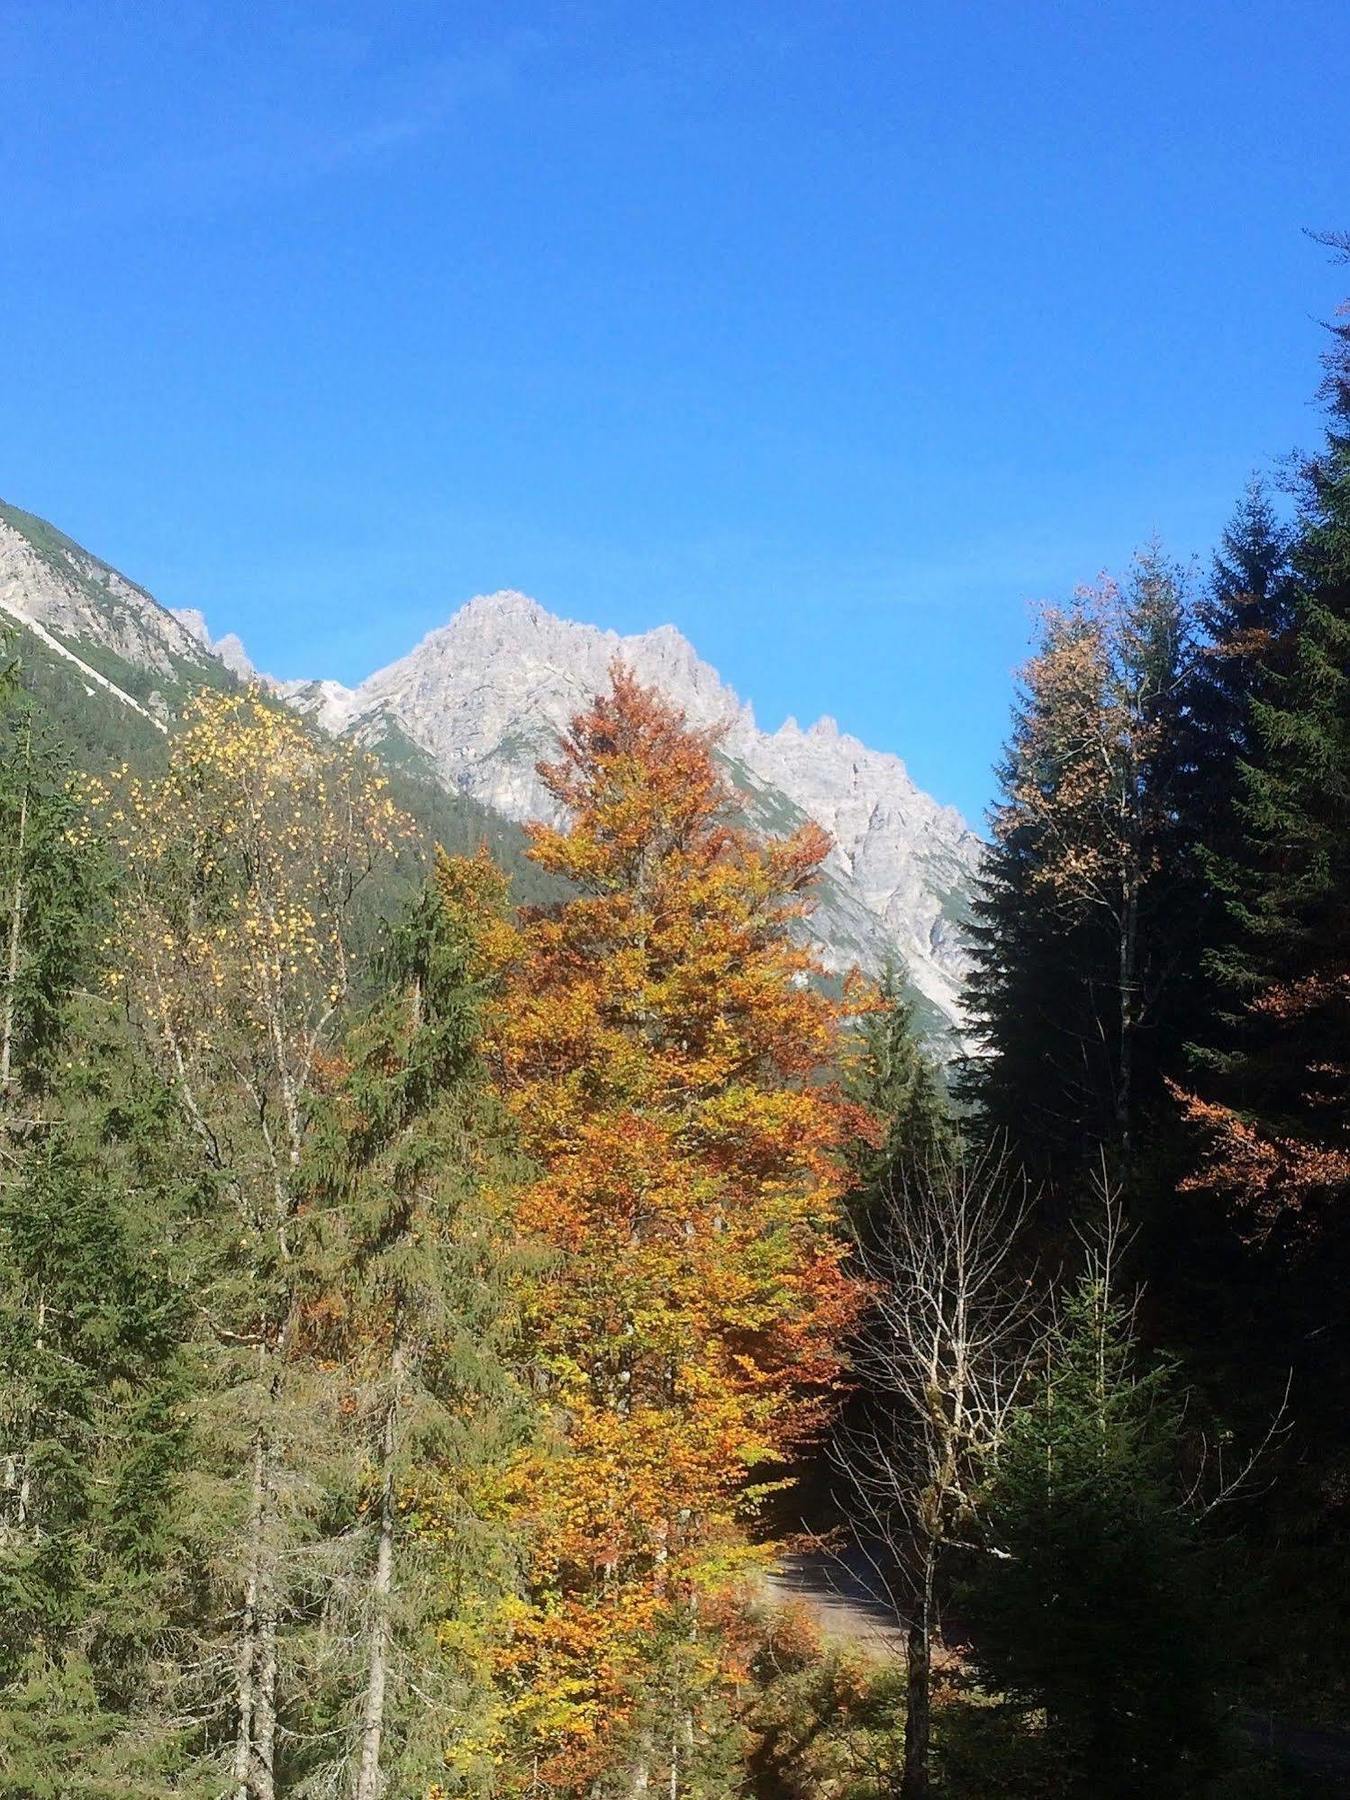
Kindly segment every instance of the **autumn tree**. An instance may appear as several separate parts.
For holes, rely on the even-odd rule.
[[[843,1188],[844,1102],[820,1077],[834,1059],[840,1009],[810,983],[811,959],[794,934],[828,844],[813,826],[784,841],[760,841],[738,825],[715,758],[716,732],[688,729],[681,715],[616,664],[610,689],[573,720],[558,761],[539,770],[565,821],[530,828],[536,863],[574,885],[576,898],[527,917],[494,1051],[507,1099],[540,1174],[517,1202],[518,1229],[549,1256],[525,1294],[525,1325],[538,1387],[556,1442],[520,1462],[518,1504],[532,1531],[531,1592],[505,1663],[527,1768],[548,1792],[693,1792],[715,1708],[735,1670],[717,1626],[758,1555],[750,1546],[758,1504],[817,1422],[838,1366],[840,1332],[856,1304],[833,1227]]]
[[[992,1128],[1009,1132],[1035,1171],[1073,1183],[1105,1142],[1123,1165],[1130,1161],[1141,1107],[1157,1102],[1158,1072],[1141,1061],[1174,968],[1167,901],[1179,867],[1176,838],[1177,726],[1188,627],[1180,578],[1154,550],[1139,557],[1125,586],[1106,581],[1045,615],[1040,646],[1023,672],[1023,692],[1001,776],[1005,796],[993,814],[993,848],[976,897],[971,1007],[987,1053],[970,1065],[967,1082]]]
[[[92,813],[115,849],[122,877],[111,980],[180,1113],[209,1197],[190,1214],[166,1220],[173,1279],[192,1303],[214,1358],[196,1399],[200,1426],[215,1455],[198,1476],[213,1491],[215,1610],[201,1625],[208,1638],[197,1657],[207,1757],[224,1752],[231,1792],[243,1800],[271,1800],[277,1787],[281,1636],[294,1584],[302,1581],[306,1508],[328,1442],[324,1395],[307,1383],[296,1262],[298,1187],[310,1095],[337,1033],[352,977],[349,932],[357,889],[403,828],[378,776],[360,754],[315,739],[301,723],[250,693],[204,694],[190,705],[164,776],[146,781],[125,770],[91,789]]]

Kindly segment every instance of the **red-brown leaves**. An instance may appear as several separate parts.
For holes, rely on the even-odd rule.
[[[818,1078],[835,1057],[839,1008],[808,983],[812,959],[791,937],[829,843],[814,825],[785,841],[762,842],[740,827],[713,754],[718,733],[687,729],[681,715],[617,666],[611,691],[573,721],[559,761],[540,771],[571,817],[567,829],[533,828],[533,855],[584,890],[572,903],[527,919],[494,1046],[503,1087],[541,1175],[518,1200],[519,1228],[554,1253],[527,1296],[528,1331],[561,1432],[560,1450],[522,1465],[520,1506],[536,1523],[528,1669],[519,1669],[522,1717],[539,1717],[540,1685],[552,1688],[550,1781],[561,1793],[594,1780],[598,1747],[623,1730],[653,1629],[672,1609],[725,1590],[745,1567],[751,1477],[778,1464],[813,1426],[839,1367],[839,1342],[858,1305],[832,1226],[844,1179],[839,1153],[849,1122],[836,1091]],[[708,1641],[706,1681],[722,1680],[715,1638]]]

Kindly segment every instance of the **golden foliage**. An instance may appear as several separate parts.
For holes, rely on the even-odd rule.
[[[568,828],[533,827],[533,856],[580,889],[568,904],[527,916],[494,1030],[494,1061],[527,1150],[542,1172],[516,1201],[517,1229],[551,1253],[525,1295],[526,1330],[554,1437],[519,1461],[517,1507],[532,1529],[531,1600],[516,1621],[503,1667],[549,1790],[581,1793],[620,1751],[665,1641],[679,1636],[682,1706],[733,1681],[723,1639],[705,1620],[759,1556],[747,1532],[765,1488],[817,1421],[839,1371],[838,1343],[858,1301],[833,1226],[845,1178],[840,1159],[847,1109],[820,1074],[835,1061],[841,1007],[810,985],[811,957],[792,937],[828,843],[814,825],[783,841],[760,841],[739,827],[713,757],[715,734],[686,729],[682,717],[616,665],[610,692],[574,720],[560,759],[539,772],[571,816]]]

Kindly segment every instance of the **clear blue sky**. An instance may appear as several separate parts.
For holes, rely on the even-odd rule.
[[[628,631],[673,620],[773,724],[826,711],[873,743],[900,751],[924,785],[979,817],[1034,597],[1064,593],[1157,531],[1177,555],[1206,554],[1249,470],[1314,437],[1319,326],[1350,282],[1299,230],[1350,227],[1350,7],[1345,0],[929,0],[527,4],[6,0],[0,8],[0,494],[49,517],[174,605],[199,605],[276,673],[358,677],[400,653],[474,591],[516,585],[561,613]]]

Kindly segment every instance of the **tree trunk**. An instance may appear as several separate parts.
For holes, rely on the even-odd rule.
[[[277,1660],[277,1602],[274,1561],[275,1548],[271,1541],[272,1474],[271,1443],[266,1423],[261,1422],[255,1434],[249,1521],[248,1566],[241,1623],[236,1692],[237,1728],[232,1770],[235,1800],[274,1800]],[[269,1354],[265,1344],[258,1345],[259,1373],[265,1372]],[[276,1399],[276,1378],[268,1388],[269,1404]]]
[[[265,1557],[259,1589],[258,1625],[258,1669],[254,1717],[253,1772],[249,1800],[274,1800],[275,1769],[277,1657],[277,1601],[274,1570],[270,1550]]]
[[[936,1547],[927,1542],[922,1553],[922,1566],[915,1607],[907,1632],[907,1686],[903,1777],[900,1790],[901,1800],[926,1800],[929,1793],[929,1762],[931,1707],[931,1637]]]
[[[35,1398],[30,1414],[27,1445],[22,1455],[21,1472],[18,1486],[16,1520],[20,1532],[27,1531],[31,1524],[33,1539],[39,1539],[42,1534],[40,1528],[31,1520],[32,1502],[31,1469],[32,1447],[37,1435],[39,1421],[38,1402]],[[35,1346],[39,1360],[45,1345],[45,1319],[46,1315],[45,1294],[40,1293],[37,1304],[37,1323]]]
[[[637,1757],[632,1768],[629,1791],[630,1795],[635,1797],[647,1794],[650,1789],[653,1746],[651,1732],[645,1731],[640,1738]]]
[[[372,1613],[360,1757],[354,1790],[354,1800],[378,1800],[382,1785],[380,1764],[390,1643],[396,1509],[395,1476],[396,1420],[403,1365],[402,1350],[396,1345],[391,1355],[390,1370],[391,1389],[385,1411],[381,1445],[382,1461],[378,1547],[372,1594]]]
[[[237,1663],[236,1694],[237,1728],[232,1770],[236,1800],[249,1800],[253,1739],[254,1678],[257,1656],[258,1587],[262,1553],[263,1497],[265,1485],[265,1450],[263,1436],[260,1430],[255,1437],[249,1532],[249,1567],[241,1616],[240,1641]]]
[[[1138,851],[1134,849],[1123,881],[1118,954],[1119,1021],[1118,1061],[1115,1100],[1115,1119],[1122,1178],[1128,1169],[1132,1146],[1133,1066],[1135,1041],[1138,1024],[1138,936],[1141,872]]]
[[[11,1077],[19,960],[22,931],[24,893],[23,863],[26,847],[27,809],[27,789],[26,785],[20,804],[14,882],[10,902],[3,1026],[0,1035],[0,1096],[8,1096]]]

